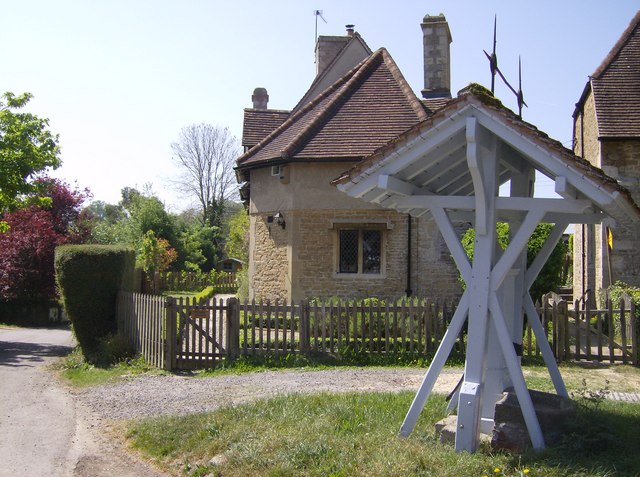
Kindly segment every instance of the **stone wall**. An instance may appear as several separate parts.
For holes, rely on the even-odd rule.
[[[575,299],[582,298],[588,289],[594,293],[598,290],[596,270],[602,268],[596,265],[596,260],[601,261],[602,253],[596,251],[602,247],[603,242],[601,237],[602,231],[600,226],[586,225],[576,224],[574,228],[573,261],[573,294]],[[597,167],[600,167],[600,143],[598,139],[598,132],[594,98],[591,94],[584,101],[583,108],[579,115],[574,119],[574,153],[590,162]],[[602,282],[601,273],[598,281]]]
[[[288,242],[288,231],[273,223],[268,223],[268,215],[250,215],[250,246],[249,269],[250,299],[277,299],[282,300],[290,298],[291,278],[289,261],[290,249]]]
[[[339,163],[307,163],[287,165],[284,181],[271,175],[269,167],[251,172],[249,284],[251,298],[299,300],[312,297],[355,297],[377,296],[396,297],[403,296],[407,289],[407,258],[408,244],[407,215],[349,197],[330,185],[330,181],[351,164]],[[459,296],[461,292],[457,269],[433,220],[413,218],[412,222],[411,245],[411,273],[410,288],[413,294],[438,298],[450,298]],[[383,229],[383,253],[382,274],[338,274],[338,230],[347,224]],[[269,221],[278,211],[285,217],[285,229]]]
[[[574,257],[573,261],[574,281],[574,298],[580,298],[586,289],[590,289],[594,293],[614,282],[620,280],[635,286],[640,286],[640,249],[638,241],[640,237],[640,225],[610,221],[603,226],[597,225],[576,225],[574,232]],[[640,140],[599,139],[593,96],[589,95],[585,101],[582,113],[575,118],[574,129],[574,151],[597,167],[601,167],[607,174],[616,179],[628,189],[636,203],[640,203]],[[613,235],[613,248],[610,258],[606,238],[606,224],[611,227]]]
[[[388,210],[361,210],[355,211],[333,210],[296,210],[286,212],[286,230],[267,222],[267,216],[255,215],[250,218],[254,241],[250,270],[251,298],[286,299],[290,302],[312,297],[329,297],[360,298],[369,296],[392,297],[404,296],[407,289],[407,215]],[[459,296],[461,292],[457,269],[443,240],[433,221],[413,219],[412,228],[411,278],[410,289],[414,295],[448,299]],[[340,228],[352,226],[380,229],[383,233],[382,260],[381,274],[338,274],[338,232]]]

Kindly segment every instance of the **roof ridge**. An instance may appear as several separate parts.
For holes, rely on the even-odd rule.
[[[353,89],[360,83],[359,79],[364,79],[379,62],[383,57],[385,49],[381,47],[369,57],[344,76],[345,82],[339,87],[336,95],[324,108],[320,110],[307,126],[296,135],[283,152],[283,157],[289,157],[295,153],[303,141],[316,126],[317,124],[321,124],[338,104],[342,103],[345,98],[352,93]]]
[[[266,145],[283,132],[300,117],[312,109],[327,97],[331,95],[352,77],[357,70],[367,60],[365,60],[331,85],[309,102],[298,110],[293,110],[288,118],[277,128],[264,138],[259,143],[243,154],[237,159],[236,164],[240,165],[250,157],[262,150]]]
[[[243,111],[248,112],[256,112],[263,113],[261,112],[270,113],[284,113],[289,114],[293,111],[289,110],[281,109],[274,109],[266,108],[268,109],[258,108],[250,108],[248,107],[243,109]]]
[[[640,9],[636,14],[611,50],[600,65],[591,76],[591,78],[599,78],[611,65],[618,56],[622,49],[628,42],[634,33],[640,23]]]
[[[390,72],[399,85],[401,90],[407,98],[412,108],[418,117],[419,122],[429,117],[423,105],[407,81],[392,57],[385,48],[381,48],[383,60],[389,69]]]

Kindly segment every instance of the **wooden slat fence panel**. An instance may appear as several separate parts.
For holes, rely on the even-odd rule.
[[[165,351],[164,347],[165,327],[165,300],[161,297],[121,291],[117,297],[117,320],[120,333],[127,337],[130,344],[137,352],[141,354],[148,363],[156,367],[164,368]]]
[[[338,354],[346,352],[361,354],[428,356],[436,350],[456,308],[452,303],[428,299],[412,299],[358,302],[320,301],[294,303],[261,301],[239,303],[235,300],[200,303],[185,298],[174,299],[124,292],[118,295],[117,309],[120,330],[149,363],[159,367],[185,369],[211,367],[219,360],[230,356],[309,353]],[[638,364],[638,342],[634,304],[626,296],[617,309],[610,302],[601,310],[586,305],[570,311],[567,303],[554,297],[545,299],[537,308],[545,334],[558,360],[587,359]],[[525,355],[540,356],[538,342],[527,323],[523,337]],[[466,336],[463,328],[455,351],[464,353]]]

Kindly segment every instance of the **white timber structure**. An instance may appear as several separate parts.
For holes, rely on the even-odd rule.
[[[468,319],[468,338],[463,382],[455,395],[458,411],[455,444],[456,450],[475,452],[480,433],[492,433],[495,405],[509,386],[515,389],[533,448],[543,449],[545,442],[523,374],[517,348],[521,349],[524,314],[531,324],[557,394],[567,398],[567,391],[531,298],[528,291],[568,225],[574,223],[600,223],[607,218],[624,222],[640,220],[640,211],[627,192],[612,179],[502,106],[482,86],[470,85],[443,108],[367,158],[332,183],[350,196],[416,216],[431,216],[436,222],[466,285],[458,307],[400,429],[400,435],[409,436],[464,324]],[[537,225],[543,222],[554,224],[551,234],[533,262],[527,267],[527,243]],[[470,223],[475,229],[473,261],[469,261],[453,225],[457,222]],[[536,170],[553,180],[558,198],[534,198]],[[504,252],[497,244],[496,227],[497,221],[510,223],[510,243]],[[510,196],[500,196],[500,186],[509,182]]]

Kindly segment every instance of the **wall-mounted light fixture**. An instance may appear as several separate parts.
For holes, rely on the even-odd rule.
[[[276,224],[282,227],[284,230],[286,225],[284,217],[282,213],[278,211],[274,216],[274,220]]]

